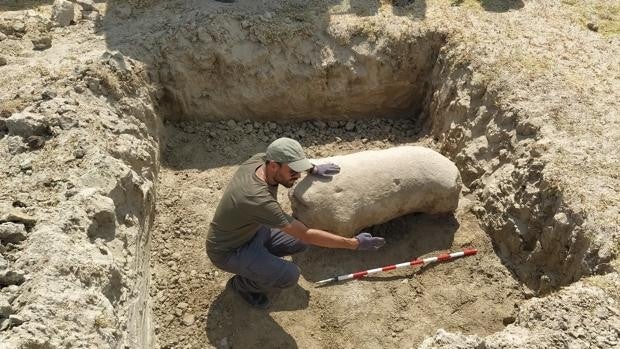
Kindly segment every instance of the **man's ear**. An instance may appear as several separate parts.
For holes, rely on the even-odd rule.
[[[267,168],[274,171],[278,169],[279,165],[277,162],[270,160],[267,163]]]

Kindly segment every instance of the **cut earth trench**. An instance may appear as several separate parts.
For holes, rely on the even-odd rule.
[[[589,274],[605,272],[607,260],[599,260],[588,250],[590,243],[580,229],[581,220],[562,202],[562,192],[540,175],[544,166],[534,142],[539,139],[539,127],[518,112],[496,104],[496,92],[489,91],[470,66],[454,55],[444,33],[429,31],[377,44],[374,51],[358,51],[366,42],[356,34],[336,33],[338,44],[331,43],[333,58],[326,68],[317,69],[312,61],[322,50],[320,43],[304,39],[287,44],[303,49],[310,63],[283,52],[281,41],[262,55],[263,64],[242,60],[256,55],[249,46],[235,47],[236,42],[177,40],[188,33],[182,25],[175,39],[166,41],[162,56],[144,57],[142,52],[123,46],[122,39],[108,42],[109,48],[118,50],[122,55],[104,59],[114,72],[123,75],[130,59],[150,63],[151,84],[159,87],[153,97],[159,120],[165,120],[161,127],[136,113],[159,143],[161,162],[149,165],[159,169],[154,212],[141,207],[140,226],[146,230],[137,242],[138,285],[149,285],[150,298],[141,293],[132,305],[129,340],[141,347],[191,348],[209,345],[217,347],[415,347],[439,328],[482,336],[496,332],[515,320],[515,311],[526,297],[544,296]],[[409,215],[369,229],[387,240],[385,249],[367,253],[314,248],[293,259],[303,270],[299,285],[274,296],[273,308],[267,312],[250,309],[223,288],[229,275],[214,268],[204,254],[204,236],[220,195],[237,165],[281,135],[299,139],[313,158],[408,144],[430,146],[454,161],[461,172],[464,187],[458,211],[449,216]],[[477,256],[415,270],[401,270],[366,279],[315,289],[311,283],[326,277],[471,247],[481,250]],[[194,65],[208,49],[213,47],[217,57],[206,59],[213,66]],[[114,304],[121,294],[109,289],[106,297]],[[123,202],[128,206],[149,205],[144,202]],[[262,88],[267,80],[273,80],[271,90]],[[218,50],[228,45],[234,49],[223,54]],[[287,207],[286,196],[280,193],[282,203]],[[240,26],[233,20],[223,26]],[[288,69],[280,74],[283,60]],[[130,116],[136,109],[124,108]],[[98,87],[88,86],[95,94]],[[126,213],[117,206],[117,214]]]
[[[173,79],[161,81],[165,91],[161,108],[166,124],[163,128],[162,158],[155,223],[152,234],[151,283],[157,341],[165,348],[193,348],[207,342],[217,347],[335,347],[342,348],[415,347],[439,328],[484,336],[498,331],[514,321],[514,313],[521,301],[537,293],[546,293],[577,278],[582,272],[569,263],[557,264],[547,252],[530,253],[539,238],[534,231],[544,226],[560,205],[553,193],[541,194],[540,163],[528,152],[529,141],[536,138],[536,126],[520,121],[515,112],[499,110],[482,82],[472,81],[475,73],[465,66],[452,65],[441,52],[445,37],[432,31],[407,42],[396,55],[411,58],[395,72],[392,65],[360,60],[353,69],[336,65],[325,79],[290,78],[264,100],[248,100],[242,95],[249,85],[259,90],[262,82],[247,77],[220,76],[215,79],[238,81],[240,91],[201,86],[200,75],[192,76],[188,62],[163,64],[168,70],[162,75]],[[217,270],[204,255],[204,239],[218,200],[237,166],[252,154],[263,151],[270,141],[283,136],[299,139],[310,157],[316,158],[407,144],[423,145],[436,149],[457,163],[465,186],[458,211],[452,216],[437,217],[412,214],[373,228],[369,231],[387,238],[387,247],[375,253],[359,253],[315,248],[293,259],[303,271],[299,286],[273,296],[275,304],[267,312],[250,309],[224,287],[230,274]],[[485,173],[514,168],[513,164],[520,168],[505,185],[515,187],[516,206],[523,205],[539,216],[517,213],[497,232],[492,218],[484,218],[488,234],[480,227],[477,216],[490,215],[479,202],[476,194],[495,200],[485,189]],[[314,288],[313,283],[323,278],[466,248],[476,248],[481,252],[475,257],[413,271],[402,271],[324,288]],[[210,104],[192,97],[199,88],[209,89]],[[559,246],[565,255],[584,246]],[[221,115],[217,105],[229,106],[230,115]],[[287,197],[280,189],[280,202],[288,209]],[[225,60],[220,60],[219,71],[228,71]],[[372,72],[370,77],[360,78],[359,72]],[[462,92],[470,94],[464,103]],[[325,86],[313,90],[313,84]]]
[[[185,122],[165,125],[166,140],[159,183],[157,211],[152,238],[151,268],[154,274],[150,292],[154,297],[155,333],[163,348],[198,348],[204,342],[219,347],[246,348],[260,345],[282,348],[300,347],[305,348],[334,347],[340,348],[415,347],[439,328],[471,334],[485,335],[498,331],[514,320],[513,312],[521,300],[532,293],[515,278],[495,254],[490,238],[485,234],[470,211],[472,204],[466,197],[461,198],[461,207],[454,215],[438,216],[412,214],[369,229],[372,233],[386,238],[387,246],[376,252],[359,252],[314,248],[291,259],[301,268],[302,276],[298,286],[278,293],[272,291],[273,303],[268,311],[253,309],[224,287],[230,274],[217,269],[206,258],[204,248],[205,234],[221,194],[237,166],[220,163],[241,163],[248,154],[264,151],[267,143],[245,129],[262,126],[251,122],[203,124]],[[403,144],[432,145],[432,140],[418,135],[410,119],[376,119],[354,123],[358,131],[350,132],[345,129],[347,122],[329,123],[338,126],[331,128],[325,123],[268,122],[273,130],[268,139],[298,134],[298,130],[307,130],[301,142],[307,145],[308,156],[344,154],[369,149],[379,149]],[[410,260],[448,251],[458,251],[474,247],[480,251],[477,256],[415,270],[396,271],[358,281],[316,288],[314,282],[329,277]],[[219,141],[209,136],[213,129],[219,129],[233,141],[222,145],[224,152],[211,151]],[[279,198],[284,208],[290,212],[286,191],[281,188]],[[318,140],[334,140],[320,144]]]

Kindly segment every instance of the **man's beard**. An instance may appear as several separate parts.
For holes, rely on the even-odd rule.
[[[288,181],[288,182],[280,178],[275,177],[276,183],[277,183],[287,188],[291,188],[295,183],[297,179],[292,179]]]
[[[297,180],[292,180],[288,182],[282,181],[278,181],[279,184],[287,188],[291,188],[294,184],[296,181]]]

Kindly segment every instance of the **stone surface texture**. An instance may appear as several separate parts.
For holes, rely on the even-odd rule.
[[[297,184],[289,193],[293,215],[309,227],[326,230],[347,237],[353,236],[363,228],[383,223],[400,216],[415,212],[436,214],[453,212],[457,207],[461,188],[459,172],[454,163],[434,150],[417,146],[404,146],[381,150],[372,150],[340,156],[312,160],[313,163],[334,163],[340,166],[341,171],[338,175],[325,179],[309,175]]]

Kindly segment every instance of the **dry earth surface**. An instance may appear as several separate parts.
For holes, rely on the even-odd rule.
[[[289,348],[611,348],[620,346],[620,278],[618,274],[620,243],[620,6],[615,1],[429,0],[401,1],[155,1],[33,1],[0,0],[0,249],[0,348],[242,348],[259,346]],[[459,207],[451,216],[411,214],[369,229],[387,240],[386,247],[374,253],[313,248],[293,258],[303,272],[298,286],[272,295],[275,302],[267,312],[249,309],[223,287],[230,275],[214,268],[203,253],[206,230],[221,194],[237,165],[279,136],[296,137],[316,158],[407,144],[430,146],[456,163],[464,185]],[[312,283],[330,276],[471,247],[481,250],[476,256],[413,270],[400,270],[361,280],[317,288]],[[281,203],[288,209],[286,193],[281,189]]]
[[[155,280],[151,293],[155,298],[156,333],[164,347],[198,347],[207,341],[221,347],[251,347],[257,344],[276,347],[337,347],[350,348],[405,347],[416,346],[439,327],[469,333],[490,334],[503,328],[503,324],[512,322],[514,308],[530,292],[516,281],[494,253],[490,239],[485,235],[468,209],[466,197],[461,200],[463,207],[453,216],[410,215],[373,228],[373,233],[387,238],[387,247],[377,252],[357,252],[314,249],[293,258],[303,271],[300,286],[274,296],[274,306],[268,311],[249,310],[235,295],[223,290],[230,274],[219,271],[204,257],[204,237],[219,198],[236,167],[220,164],[228,162],[242,162],[247,154],[263,151],[268,143],[251,135],[266,129],[271,139],[303,131],[307,143],[309,156],[321,154],[345,154],[365,149],[377,149],[408,143],[426,144],[430,142],[407,132],[414,127],[409,120],[382,119],[369,125],[365,122],[355,123],[356,132],[346,132],[345,123],[332,128],[324,124],[304,123],[300,124],[252,123],[202,125],[186,123],[165,128],[167,142],[158,192],[162,200],[158,201],[153,243],[152,268]],[[410,260],[414,257],[464,248],[477,248],[481,252],[478,257],[425,268],[417,272],[410,271],[396,272],[345,284],[316,288],[312,283],[331,276]],[[208,135],[214,127],[234,142],[221,152],[208,151],[219,148],[218,137],[212,138]],[[279,195],[284,207],[288,206],[286,195]],[[326,139],[334,141],[320,145]]]

